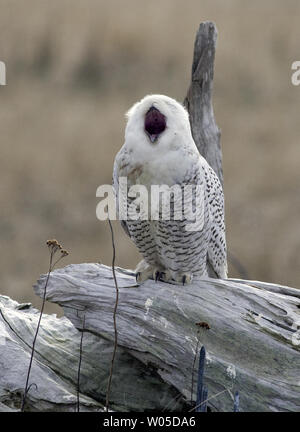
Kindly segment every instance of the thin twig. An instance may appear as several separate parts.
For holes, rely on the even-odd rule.
[[[24,393],[21,406],[21,410],[23,413],[25,406],[26,398],[29,391],[34,384],[29,385],[29,381],[33,360],[35,351],[35,347],[37,338],[39,331],[42,317],[46,301],[46,296],[47,288],[51,272],[52,272],[56,264],[64,257],[68,255],[68,252],[62,248],[62,247],[57,241],[56,239],[46,241],[48,247],[50,251],[49,267],[45,283],[43,296],[41,309],[36,330],[31,349],[31,353],[30,360],[27,372],[26,382],[25,384]],[[61,254],[60,256],[53,264],[53,257],[58,250]]]
[[[201,403],[200,403],[191,409],[190,408],[189,412],[193,412],[194,411],[198,408],[205,403],[206,403],[212,399],[216,398],[217,397],[226,392],[228,392],[230,395],[230,391],[233,389],[231,388],[227,388],[213,395],[205,400],[201,401]]]
[[[163,408],[162,412],[165,412],[169,406],[171,407],[172,405],[177,403],[178,399],[182,397],[182,394],[180,393],[178,394],[168,402],[168,404]]]
[[[53,263],[51,271],[53,270],[56,265],[63,257],[64,256],[61,256]]]
[[[49,268],[46,281],[45,284],[42,305],[36,330],[32,346],[31,355],[28,369],[23,399],[22,402],[21,409],[22,413],[24,410],[26,399],[27,394],[30,388],[30,385],[28,388],[28,386],[33,359],[35,350],[35,346],[39,330],[42,317],[46,299],[46,292],[49,279],[51,271],[52,271],[52,266],[53,256],[55,252],[52,250],[50,254],[50,259]]]
[[[202,404],[206,403],[210,400],[215,398],[224,393],[228,391],[226,388],[225,390],[223,390],[218,393],[203,401],[199,404],[194,407],[190,410],[188,411],[191,412],[196,411],[196,409],[198,409]]]
[[[81,411],[80,410],[80,375],[82,359],[82,353],[83,341],[83,337],[85,326],[85,316],[84,314],[83,319],[82,328],[80,344],[79,353],[78,375],[77,378],[77,412]]]
[[[110,219],[108,219],[109,224],[111,233],[112,244],[113,252],[112,265],[112,269],[115,286],[116,292],[116,296],[114,309],[113,313],[114,335],[114,345],[111,363],[110,371],[107,388],[106,397],[106,412],[108,412],[109,408],[109,401],[113,371],[114,362],[117,348],[118,338],[117,324],[116,320],[117,310],[119,298],[119,290],[116,275],[115,268],[116,248],[115,250],[114,234],[112,226]]]

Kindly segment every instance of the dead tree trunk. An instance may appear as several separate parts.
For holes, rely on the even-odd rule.
[[[215,121],[212,103],[212,98],[215,52],[216,48],[217,32],[216,26],[211,22],[205,22],[200,24],[196,37],[194,47],[194,55],[192,69],[190,86],[185,99],[184,104],[189,112],[193,138],[201,155],[204,157],[217,174],[223,186],[222,155],[220,144],[220,132]]]

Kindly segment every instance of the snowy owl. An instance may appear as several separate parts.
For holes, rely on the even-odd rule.
[[[220,278],[227,278],[226,246],[224,216],[224,198],[221,184],[216,174],[199,152],[192,137],[188,114],[184,107],[172,98],[162,95],[148,95],[134,105],[127,113],[127,123],[125,133],[125,142],[115,158],[113,174],[113,181],[118,211],[123,204],[128,210],[133,201],[138,202],[138,195],[128,194],[125,202],[121,203],[119,188],[121,178],[125,178],[127,191],[134,185],[143,186],[149,193],[151,200],[149,207],[144,212],[143,217],[134,218],[129,215],[120,222],[124,229],[136,246],[144,259],[136,269],[137,282],[142,282],[150,278],[167,282],[182,284],[190,283],[193,277],[210,276]],[[151,219],[150,207],[155,204],[151,189],[155,186],[177,187],[170,195],[168,219],[161,218],[163,205],[159,203],[158,217]],[[182,210],[182,218],[175,217],[176,211],[189,204],[194,212],[195,229],[191,229],[190,221]],[[196,200],[196,186],[200,192]],[[182,195],[175,194],[178,188]]]

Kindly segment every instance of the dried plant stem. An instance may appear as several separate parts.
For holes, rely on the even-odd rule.
[[[168,408],[173,406],[178,400],[179,399],[182,397],[182,394],[180,393],[178,394],[168,402],[168,403],[164,408],[162,411],[163,412],[165,412],[167,409]]]
[[[52,271],[52,265],[53,257],[55,252],[51,251],[50,255],[50,259],[49,268],[46,281],[45,284],[42,305],[36,330],[32,346],[31,355],[28,369],[27,374],[26,382],[24,392],[21,408],[22,413],[24,410],[26,399],[27,394],[30,388],[30,386],[28,386],[29,382],[30,374],[35,350],[35,346],[39,330],[42,317],[44,309],[46,298],[46,292],[49,279],[51,271]]]
[[[191,412],[195,411],[204,404],[213,399],[216,398],[222,394],[228,392],[230,395],[231,393],[229,392],[233,389],[231,388],[227,388],[223,390],[202,401],[194,407],[187,412]]]
[[[117,348],[118,338],[117,324],[116,320],[117,314],[117,310],[119,298],[119,290],[116,276],[115,267],[116,250],[115,245],[114,238],[114,234],[112,226],[110,219],[108,219],[109,224],[111,233],[112,244],[113,252],[112,265],[112,269],[115,286],[116,292],[116,296],[113,314],[114,334],[114,345],[111,363],[110,371],[107,388],[106,397],[106,412],[108,412],[109,406],[109,401],[111,386],[113,371],[114,362]]]
[[[77,382],[77,412],[81,411],[80,410],[80,375],[81,369],[82,357],[83,337],[85,326],[85,314],[83,317],[82,329],[80,342],[79,357],[78,371]]]
[[[50,276],[51,273],[55,266],[61,259],[69,254],[66,250],[63,249],[61,245],[57,241],[56,239],[46,241],[50,252],[49,269],[45,283],[43,296],[41,309],[35,334],[31,350],[31,354],[27,374],[25,386],[24,393],[21,406],[21,410],[23,413],[25,406],[26,398],[29,391],[33,384],[29,385],[29,381],[33,360],[35,349],[36,342],[40,327],[42,317],[45,305],[47,288]],[[60,256],[53,264],[53,258],[56,252],[58,252],[59,250],[61,254]]]

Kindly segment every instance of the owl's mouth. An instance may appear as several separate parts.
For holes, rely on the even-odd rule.
[[[145,120],[144,124],[145,130],[151,142],[152,143],[156,142],[159,136],[166,128],[166,119],[164,115],[156,108],[152,105],[151,107],[148,111],[145,116]]]

